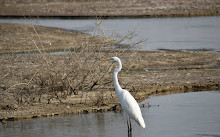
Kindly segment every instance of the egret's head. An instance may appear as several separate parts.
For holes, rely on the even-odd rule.
[[[117,57],[113,57],[109,58],[101,60],[102,61],[113,61],[118,62],[118,68],[116,68],[115,67],[114,72],[116,72],[118,73],[122,68],[122,64],[119,58]]]
[[[119,57],[112,57],[110,58],[109,58],[101,60],[102,61],[116,61],[116,62],[121,59],[117,58]]]

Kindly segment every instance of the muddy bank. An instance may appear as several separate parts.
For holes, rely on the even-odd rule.
[[[31,16],[54,17],[54,16],[61,17],[87,17],[85,18],[92,17],[100,16],[107,17],[147,17],[170,16],[189,16],[212,15],[220,15],[220,4],[219,0],[210,0],[206,1],[196,0],[190,0],[192,1],[184,0],[181,1],[177,0],[170,0],[166,1],[160,0],[151,0],[147,1],[143,0],[118,0],[120,1],[105,0],[79,1],[75,0],[71,1],[67,0],[49,0],[41,0],[33,1],[21,0],[19,1],[10,0],[6,1],[1,1],[0,3],[1,7],[0,12],[0,16],[4,17],[11,16],[15,16],[13,17],[20,16],[20,17],[27,16]]]
[[[95,51],[93,45],[100,43],[105,43],[105,38],[93,37],[86,34],[48,28],[42,27],[35,27],[38,33],[34,32],[33,28],[26,29],[29,31],[20,31],[26,26],[14,25],[10,26],[14,29],[10,29],[9,24],[1,24],[2,30],[6,31],[5,35],[0,35],[1,53],[8,53],[0,55],[1,70],[0,77],[0,117],[1,121],[14,120],[24,118],[34,118],[42,116],[52,116],[62,114],[77,114],[95,112],[109,111],[117,109],[118,101],[114,89],[112,77],[112,70],[117,65],[110,62],[101,62],[98,60],[113,56],[117,56],[121,58],[123,64],[123,68],[119,75],[119,80],[121,87],[129,90],[134,97],[140,101],[146,98],[150,95],[157,94],[166,94],[206,90],[217,90],[220,86],[220,54],[212,52],[192,51],[155,51],[151,51],[103,50],[97,46]],[[54,44],[53,50],[60,50],[60,44],[63,50],[71,46],[74,52],[65,53],[47,54],[43,51],[50,51],[51,47],[43,41],[50,40],[52,36],[59,40],[54,40]],[[29,53],[27,54],[9,54],[15,52],[21,52],[21,48],[23,53]],[[37,54],[28,54],[36,50],[40,51]],[[25,38],[29,33],[32,39]],[[77,38],[86,35],[86,39]],[[57,31],[62,32],[62,35],[56,34]],[[67,39],[63,39],[63,36],[70,37]],[[38,42],[40,48],[35,47]],[[71,44],[72,40],[78,41]]]

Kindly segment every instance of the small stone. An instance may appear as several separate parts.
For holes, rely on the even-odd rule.
[[[18,105],[17,104],[13,104],[12,107],[15,111],[18,107]]]

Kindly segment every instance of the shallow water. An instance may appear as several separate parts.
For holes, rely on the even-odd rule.
[[[133,137],[162,137],[160,136],[167,137],[220,137],[220,91],[210,91],[208,92],[200,92],[177,94],[171,95],[150,97],[150,98],[142,102],[143,103],[149,102],[151,105],[150,109],[149,107],[142,108],[142,113],[146,123],[147,127],[143,129],[137,125],[134,121],[132,121],[133,133]],[[16,137],[36,137],[40,136],[49,137],[61,137],[59,136],[71,137],[75,136],[80,137],[118,137],[127,136],[127,128],[125,119],[126,119],[124,115],[120,113],[109,112],[105,113],[101,113],[85,114],[77,116],[70,116],[46,117],[34,119],[21,120],[17,121],[9,121],[8,123],[2,124],[0,122],[0,137],[7,137],[11,136]]]
[[[118,38],[117,34],[125,35],[126,33],[134,31],[138,36],[133,40],[128,42],[134,43],[141,39],[147,40],[143,45],[142,50],[154,50],[163,49],[178,50],[182,49],[187,50],[203,50],[220,51],[220,16],[213,16],[209,17],[173,18],[153,18],[131,19],[114,19],[102,20],[101,24],[106,36],[112,36]],[[25,19],[0,19],[0,22],[8,22],[15,23],[32,24],[60,28],[71,30],[76,30],[85,32],[89,33],[93,35],[98,35],[102,33],[102,31],[96,31],[96,20],[90,19],[79,19],[75,20],[71,19]]]

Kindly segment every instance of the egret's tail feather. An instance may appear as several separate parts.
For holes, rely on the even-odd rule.
[[[143,118],[141,118],[138,123],[139,123],[142,128],[145,128],[146,126]]]

